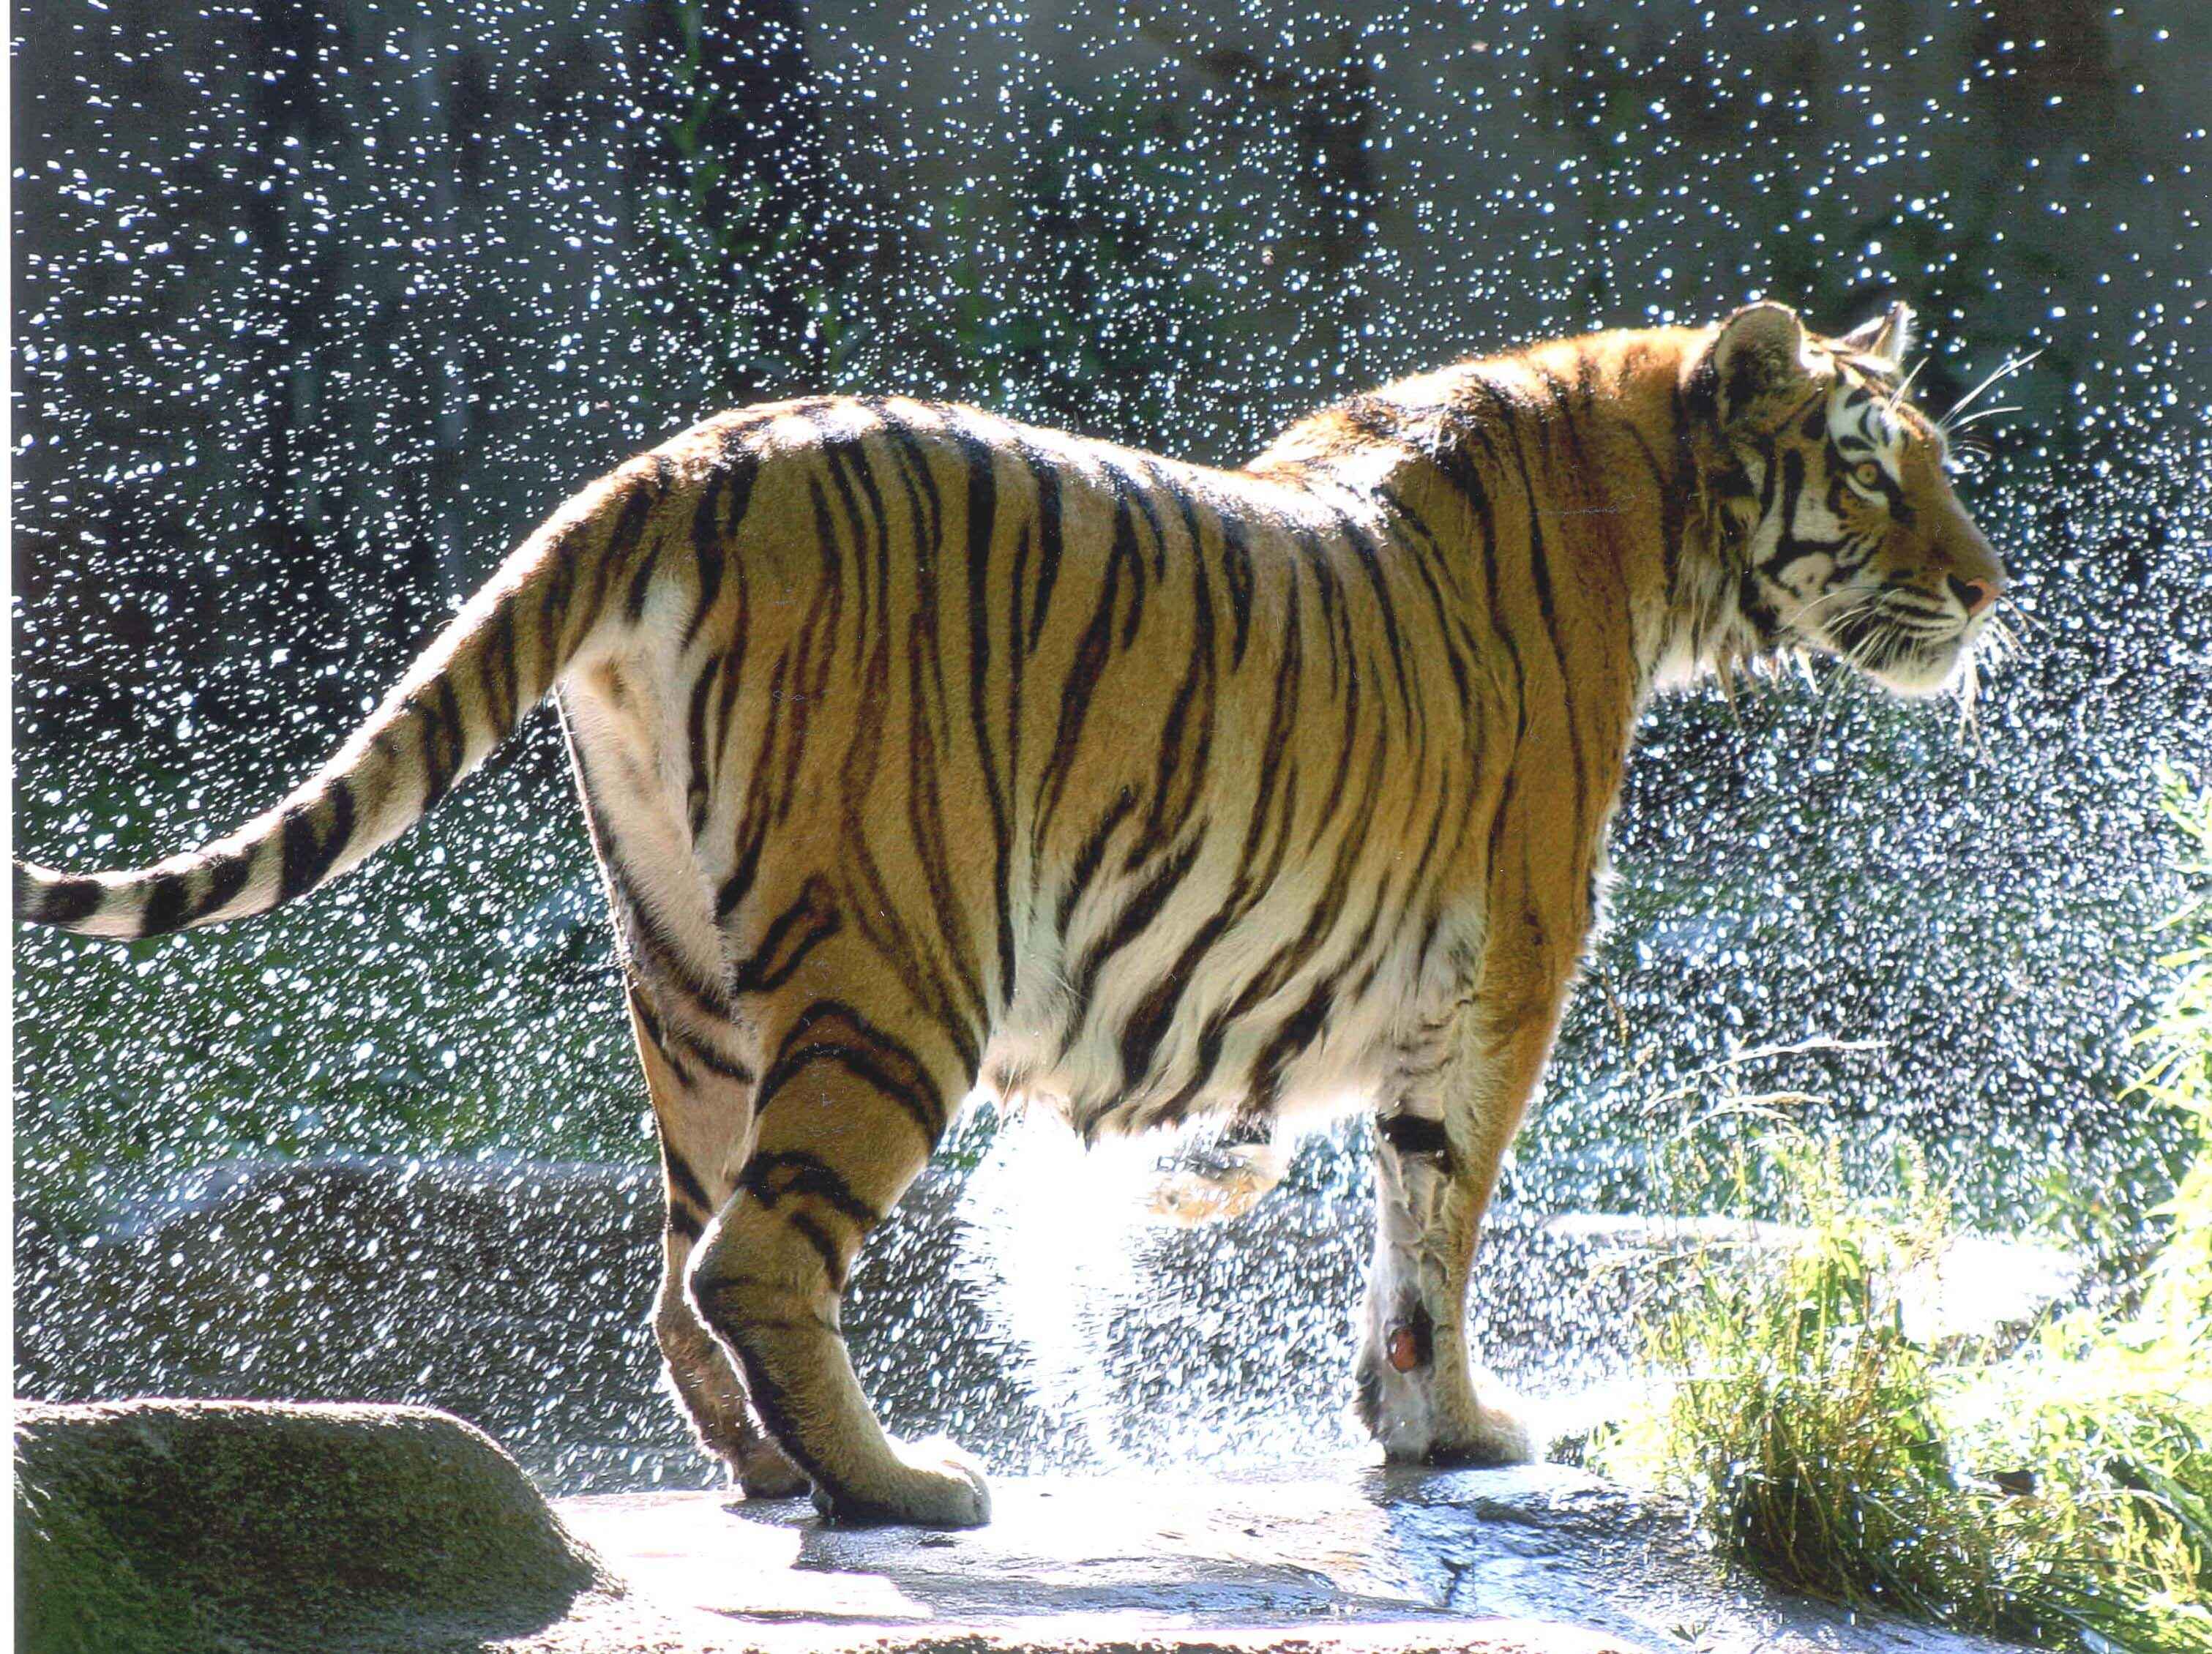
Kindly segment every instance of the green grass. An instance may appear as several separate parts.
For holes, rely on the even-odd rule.
[[[2180,1113],[2197,1134],[2195,1159],[2158,1215],[2164,1229],[2155,1257],[2115,1300],[2055,1317],[2015,1345],[1927,1345],[1907,1334],[1905,1284],[1941,1255],[1955,1219],[1936,1183],[1909,1164],[1871,1196],[1838,1146],[1778,1123],[1738,1149],[1725,1175],[1782,1207],[1790,1239],[1762,1258],[1697,1257],[1645,1324],[1650,1359],[1672,1383],[1595,1447],[1605,1469],[1682,1491],[1723,1550],[1788,1588],[2048,1646],[2136,1654],[2212,1654],[2212,905],[2202,897],[2174,921],[2183,982],[2154,1029],[2142,1100]],[[2197,848],[2185,870],[2201,882],[2212,873],[2212,801],[2170,787],[2171,809]]]

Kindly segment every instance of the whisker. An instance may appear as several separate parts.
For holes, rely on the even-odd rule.
[[[1985,759],[1988,756],[1988,746],[1983,736],[1978,709],[1978,666],[1973,656],[1970,654],[1965,659],[1957,691],[1960,708],[1960,715],[1956,734],[1961,745],[1970,745]]]
[[[2043,350],[2039,349],[2024,356],[2008,356],[2006,361],[1956,402],[1938,423],[1938,427],[1948,433],[1954,421],[1982,394],[2002,380],[2022,370],[2043,354]]]
[[[1881,635],[1877,632],[1869,634],[1844,659],[1842,669],[1834,673],[1827,695],[1823,696],[1820,717],[1816,726],[1811,745],[1816,751],[1824,743],[1840,702],[1836,696],[1836,685],[1852,678],[1863,669],[1865,660]]]
[[[1879,599],[1882,594],[1879,589],[1852,586],[1845,586],[1831,589],[1809,600],[1794,618],[1800,620],[1811,617],[1823,604],[1856,599],[1864,604],[1870,604]]]
[[[1887,411],[1893,413],[1911,390],[1914,382],[1930,360],[1929,356],[1923,355],[1900,380],[1891,393],[1886,404]]]
[[[2000,610],[2002,614],[2034,629],[2046,637],[2055,635],[2054,630],[2050,623],[2020,605],[2015,599],[2005,598],[2000,599]]]
[[[1880,631],[1870,631],[1843,657],[1839,667],[1832,674],[1817,705],[1819,715],[1811,745],[1816,749],[1823,743],[1838,703],[1837,696],[1839,684],[1857,672],[1881,637]],[[1859,597],[1863,601],[1833,618],[1831,624],[1846,621],[1870,609],[1881,595],[1880,590],[1866,591],[1856,588],[1844,588],[1841,594]]]
[[[2003,415],[2020,412],[2022,408],[2017,404],[2004,404],[1978,410],[1968,414],[1946,428],[1948,432],[1964,429],[1979,422]]]

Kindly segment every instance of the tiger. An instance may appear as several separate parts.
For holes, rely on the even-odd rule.
[[[1361,1110],[1372,1116],[1377,1216],[1349,1391],[1387,1461],[1486,1464],[1528,1460],[1538,1449],[1526,1412],[1478,1365],[1467,1318],[1476,1238],[1509,1146],[1535,1096],[1607,881],[1605,844],[1638,719],[1657,690],[1824,655],[1909,698],[1967,682],[2007,574],[1948,481],[1946,435],[1910,400],[1906,306],[1832,338],[1765,300],[1708,325],[1600,331],[1408,376],[1304,417],[1240,469],[1212,468],[925,399],[823,395],[711,417],[580,490],[520,544],[321,770],[234,834],[140,870],[75,875],[15,864],[18,915],[86,936],[138,939],[266,912],[329,884],[428,812],[550,693],[612,914],[622,987],[656,1128],[665,1207],[653,1332],[702,1449],[750,1498],[811,1497],[827,1522],[965,1527],[989,1520],[984,1469],[955,1444],[888,1436],[854,1376],[839,1316],[856,1258],[970,1098],[1056,1115],[1085,1140],[1206,1125],[1254,1145]]]

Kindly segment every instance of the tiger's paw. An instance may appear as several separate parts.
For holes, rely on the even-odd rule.
[[[804,1472],[774,1443],[764,1439],[748,1446],[731,1466],[732,1479],[748,1500],[777,1500],[798,1497],[806,1493],[811,1484]]]
[[[1540,1457],[1537,1436],[1519,1401],[1504,1386],[1484,1375],[1479,1396],[1474,1371],[1463,1359],[1432,1363],[1408,1359],[1415,1352],[1387,1345],[1364,1348],[1354,1371],[1357,1411],[1391,1462],[1488,1466],[1534,1462]]]
[[[813,1503],[825,1522],[836,1526],[914,1525],[944,1529],[983,1526],[991,1519],[988,1483],[979,1462],[946,1439],[934,1438],[910,1445],[891,1444],[896,1458],[884,1476],[870,1479],[869,1486],[834,1488],[817,1484]]]
[[[1163,1174],[1153,1183],[1146,1205],[1152,1214],[1182,1226],[1195,1226],[1242,1217],[1281,1182],[1288,1169],[1288,1154],[1273,1142],[1230,1146],[1181,1169]]]

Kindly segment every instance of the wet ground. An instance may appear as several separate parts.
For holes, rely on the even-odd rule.
[[[629,1613],[659,1615],[685,1647],[813,1650],[890,1640],[939,1648],[969,1637],[1042,1648],[1096,1643],[1197,1648],[1240,1636],[1369,1648],[1693,1648],[1709,1654],[1800,1654],[1845,1648],[1887,1654],[1966,1654],[1984,1645],[1945,1633],[1851,1618],[1825,1606],[1784,1598],[1717,1567],[1686,1535],[1677,1514],[1565,1466],[1431,1474],[1334,1461],[1269,1475],[1043,1477],[996,1481],[992,1526],[968,1534],[824,1530],[802,1502],[732,1508],[702,1493],[599,1496],[559,1503],[557,1513],[630,1587]]]

